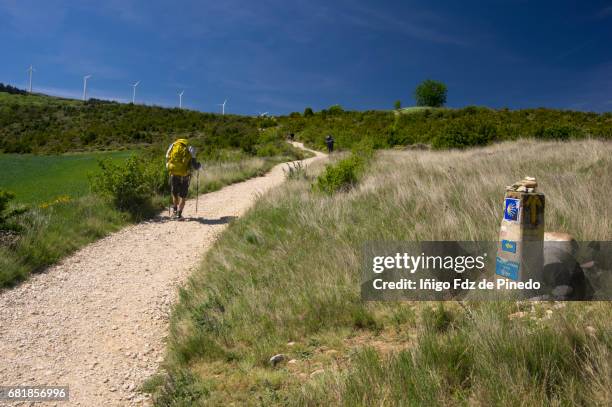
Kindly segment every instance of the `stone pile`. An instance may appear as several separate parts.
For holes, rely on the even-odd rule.
[[[506,191],[527,192],[535,192],[537,187],[537,183],[536,178],[527,176],[522,180],[517,182],[510,186],[506,186]]]

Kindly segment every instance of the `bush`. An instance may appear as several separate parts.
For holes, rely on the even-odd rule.
[[[476,146],[484,146],[490,143],[494,139],[495,127],[484,123],[478,124],[468,121],[462,121],[450,124],[443,128],[440,132],[432,141],[432,147],[436,149],[450,149],[454,148],[461,149]]]
[[[304,117],[310,117],[314,115],[312,108],[308,107],[304,109]]]
[[[394,103],[394,108],[397,110],[401,109],[401,102],[400,100],[396,100]]]
[[[15,231],[19,229],[18,225],[11,220],[21,214],[25,213],[28,209],[23,206],[13,208],[9,208],[9,202],[15,198],[15,194],[8,191],[0,190],[0,231],[6,231],[10,230]]]
[[[356,185],[368,162],[373,155],[373,149],[371,145],[367,140],[354,146],[352,154],[348,157],[337,162],[335,164],[327,165],[325,170],[317,179],[316,190],[330,194],[340,191],[347,191]]]
[[[91,179],[92,190],[104,196],[108,197],[116,208],[129,213],[137,218],[147,217],[154,212],[154,207],[152,199],[156,192],[162,189],[161,175],[162,171],[151,164],[146,166],[138,156],[133,155],[122,164],[115,164],[107,160],[99,161],[100,174]]]
[[[338,104],[331,106],[327,111],[328,114],[330,115],[334,115],[339,114],[344,112],[343,108]]]
[[[540,138],[544,139],[553,140],[567,140],[571,138],[578,138],[584,135],[583,134],[582,130],[573,126],[564,125],[562,126],[555,126],[546,128],[542,130],[541,134],[539,134]]]
[[[417,106],[442,107],[446,103],[447,95],[447,87],[441,82],[428,79],[422,82],[415,90],[415,98]]]

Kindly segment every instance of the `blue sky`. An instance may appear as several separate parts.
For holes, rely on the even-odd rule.
[[[517,108],[541,106],[590,111],[612,111],[612,1],[527,1],[523,0],[455,1],[343,1],[238,0],[160,1],[102,0],[60,1],[0,0],[0,82],[26,87],[28,65],[34,64],[34,91],[80,98],[83,74],[91,74],[88,96],[123,101],[131,100],[131,83],[141,79],[136,102],[169,106],[178,105],[178,90],[185,89],[184,106],[204,111],[219,111],[217,104],[228,98],[227,111],[246,115],[267,111],[275,115],[302,110],[308,105],[317,110],[338,103],[349,109],[389,109],[398,98],[406,105],[413,105],[412,90],[424,78],[443,80],[449,86],[448,105],[454,107],[470,105]]]

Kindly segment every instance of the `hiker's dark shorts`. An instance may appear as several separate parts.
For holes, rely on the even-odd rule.
[[[190,176],[185,176],[171,175],[170,177],[171,191],[172,195],[178,196],[182,198],[186,198],[188,193],[189,186],[190,180]]]

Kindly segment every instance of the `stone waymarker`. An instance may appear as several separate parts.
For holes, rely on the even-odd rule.
[[[535,191],[537,184],[535,178],[527,177],[525,179],[506,188],[506,192],[504,200],[504,212],[501,224],[496,260],[496,275],[515,281],[526,281],[532,278],[537,281],[541,274],[543,263],[543,249],[544,227],[545,199],[544,194]]]

